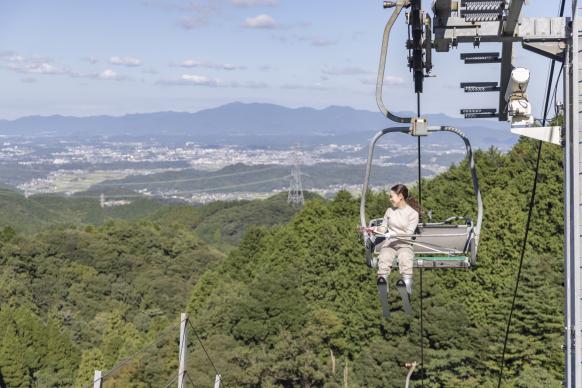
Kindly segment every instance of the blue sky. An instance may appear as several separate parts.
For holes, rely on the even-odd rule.
[[[374,83],[382,31],[391,10],[382,10],[381,1],[255,0],[110,0],[90,1],[68,0],[0,0],[0,117],[9,119],[36,114],[58,114],[82,116],[101,114],[119,114],[170,110],[191,112],[235,101],[275,103],[291,107],[308,106],[318,108],[336,104],[375,111]],[[423,112],[457,115],[460,108],[496,107],[497,96],[493,94],[465,95],[458,86],[461,81],[498,81],[499,65],[462,65],[458,53],[473,51],[469,44],[447,54],[436,53],[434,73],[437,77],[427,79],[422,100]],[[406,30],[402,16],[395,28],[391,43],[387,74],[389,79],[384,100],[394,110],[415,110],[415,101],[404,48]],[[536,115],[540,114],[549,61],[534,54],[517,49],[514,64],[531,68],[532,76],[529,91]],[[556,16],[559,1],[531,0],[522,13],[528,16]],[[482,46],[482,50],[496,50],[497,46]],[[429,9],[430,1],[425,1],[425,8]]]

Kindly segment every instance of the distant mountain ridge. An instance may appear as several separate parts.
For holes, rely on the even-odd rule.
[[[183,112],[162,112],[129,114],[121,116],[92,116],[88,117],[54,116],[30,116],[12,120],[0,120],[0,134],[9,135],[67,137],[82,136],[135,137],[185,137],[195,141],[237,144],[286,144],[294,141],[322,143],[324,138],[332,137],[334,142],[344,143],[367,142],[368,136],[361,136],[395,124],[389,121],[377,112],[356,109],[349,107],[331,106],[324,109],[303,108],[289,108],[273,104],[237,102],[193,113]],[[482,145],[491,141],[491,145],[512,145],[516,139],[506,128],[507,124],[484,120],[469,121],[440,114],[427,114],[430,125],[447,125],[456,126],[468,132]]]

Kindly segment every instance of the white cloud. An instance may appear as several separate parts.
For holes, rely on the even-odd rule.
[[[278,0],[230,0],[230,3],[236,6],[242,7],[259,6],[265,5],[269,5],[269,6],[278,4]]]
[[[55,64],[51,59],[36,56],[28,57],[12,52],[4,52],[0,54],[0,66],[19,73],[28,74],[53,75],[67,74],[71,71],[64,66]]]
[[[109,63],[115,65],[121,65],[130,67],[134,67],[141,66],[141,62],[139,59],[132,57],[124,57],[114,56],[109,59]]]
[[[25,83],[36,83],[37,79],[33,77],[26,77],[20,80],[22,81],[20,82]]]
[[[238,88],[263,89],[268,87],[268,85],[262,82],[257,82],[253,81],[247,82],[225,81],[219,78],[213,78],[205,76],[192,74],[184,74],[177,78],[166,78],[158,80],[157,84],[174,85],[189,85],[196,86],[215,87]]]
[[[96,78],[104,80],[121,80],[125,79],[125,77],[118,74],[113,70],[111,69],[106,69],[96,75]]]
[[[99,72],[92,72],[88,73],[80,72],[70,72],[68,75],[74,78],[79,78],[99,80],[114,81],[126,81],[131,79],[124,75],[119,74],[113,70],[108,68]]]
[[[277,22],[270,16],[266,14],[262,14],[255,17],[246,18],[243,26],[247,28],[268,29],[273,29],[278,27]]]
[[[31,74],[43,74],[50,75],[67,74],[68,70],[59,66],[49,63],[43,62],[41,63],[31,63],[17,64],[9,65],[10,68],[16,71]]]
[[[322,71],[323,74],[330,75],[357,75],[368,74],[372,73],[371,71],[358,67],[333,67],[329,68],[324,68]]]
[[[219,86],[224,84],[222,80],[220,79],[215,78],[211,78],[204,76],[185,74],[181,76],[181,80],[195,85],[212,86]]]
[[[225,85],[224,81],[218,78],[211,78],[206,76],[191,74],[183,74],[177,78],[163,78],[157,81],[158,84],[173,85],[193,85],[198,86],[217,87]]]
[[[191,68],[206,68],[222,70],[230,70],[228,71],[237,70],[241,70],[246,69],[246,67],[227,63],[225,64],[215,63],[207,61],[202,61],[190,59],[186,59],[179,64],[180,67]]]
[[[64,65],[56,64],[50,59],[35,56],[29,57],[13,53],[0,53],[0,66],[18,73],[34,75],[61,75],[73,78],[82,78],[102,80],[113,80],[118,81],[131,79],[126,76],[120,75],[111,69],[106,69],[100,72],[95,72],[87,73],[76,71]],[[32,78],[23,78],[23,82],[31,82]]]
[[[0,60],[4,62],[22,62],[26,59],[23,56],[13,52],[0,52]]]

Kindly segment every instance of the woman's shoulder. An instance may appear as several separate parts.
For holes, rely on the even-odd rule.
[[[407,212],[412,213],[410,214],[414,214],[418,216],[418,211],[411,206],[407,204],[406,208],[405,208]]]

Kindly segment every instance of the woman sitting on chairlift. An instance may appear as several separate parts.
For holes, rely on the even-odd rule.
[[[375,228],[375,231],[379,233],[389,233],[386,239],[376,246],[376,251],[379,252],[378,271],[378,281],[388,284],[388,277],[391,271],[393,262],[396,257],[398,258],[399,270],[405,284],[408,294],[412,294],[413,270],[413,261],[414,255],[411,243],[407,242],[410,238],[401,238],[389,237],[392,235],[411,235],[415,233],[419,220],[419,206],[416,200],[410,195],[407,187],[402,184],[397,184],[390,189],[390,199],[392,207],[388,208],[385,214],[381,225]]]

